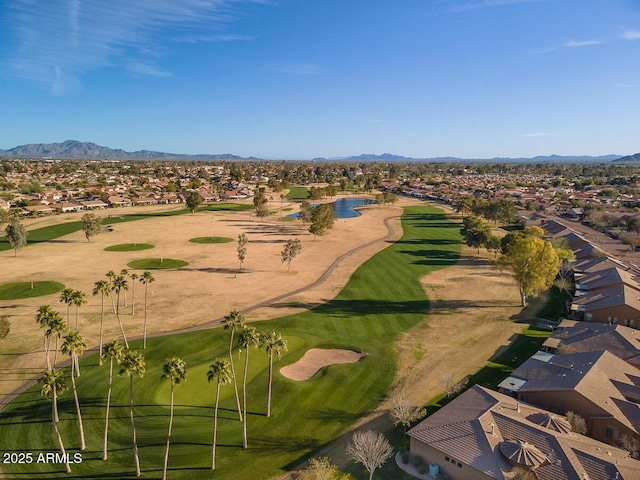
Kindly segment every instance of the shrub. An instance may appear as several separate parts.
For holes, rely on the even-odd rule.
[[[425,474],[427,472],[427,468],[426,465],[422,464],[418,467],[418,472],[421,474]]]
[[[6,338],[10,331],[10,322],[7,316],[0,316],[0,339],[2,339]]]
[[[419,456],[414,456],[412,462],[415,467],[420,467],[418,466],[422,465],[422,458]]]
[[[408,464],[409,462],[410,456],[408,452],[404,451],[401,455],[401,459],[403,464]]]

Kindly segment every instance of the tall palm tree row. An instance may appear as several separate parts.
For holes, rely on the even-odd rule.
[[[132,273],[128,275],[131,278],[132,282],[132,298],[131,302],[132,310],[132,315],[135,315],[135,289],[136,281],[139,277],[139,275],[135,273]]]
[[[104,299],[110,295],[111,289],[110,283],[104,280],[100,280],[94,283],[94,287],[92,293],[94,296],[100,294],[101,296],[101,312],[99,332],[99,352],[102,352],[103,346],[103,335],[104,313]],[[103,358],[101,354],[99,357],[99,364],[102,365]]]
[[[128,290],[128,286],[127,281],[122,275],[117,275],[113,277],[111,285],[112,291],[116,293],[115,303],[113,295],[111,296],[112,300],[113,308],[123,337],[124,345],[128,350],[129,346],[126,336],[122,322],[120,317],[119,310],[120,292]]]
[[[133,379],[135,374],[142,378],[145,373],[145,360],[143,355],[135,351],[127,351],[123,356],[121,362],[121,368],[118,374],[128,376],[130,380],[130,418],[132,430],[134,458],[135,460],[136,475],[138,478],[141,474],[135,424],[133,410]]]
[[[272,389],[273,367],[273,357],[274,355],[279,358],[282,350],[287,351],[287,343],[280,333],[273,331],[269,333],[261,335],[259,347],[264,348],[269,358],[269,374],[267,398],[267,417],[271,417],[271,403]]]
[[[75,330],[78,331],[79,327],[79,309],[82,305],[87,303],[86,297],[85,293],[79,290],[76,290],[72,292],[71,300],[71,304],[75,306],[76,308],[75,326]]]
[[[220,387],[228,384],[231,380],[232,373],[230,364],[227,360],[217,359],[211,364],[207,374],[207,378],[209,382],[216,381],[216,394],[214,412],[214,421],[212,447],[212,452],[211,469],[214,471],[215,467],[216,441],[217,441],[217,415],[218,411]]]
[[[229,357],[231,372],[238,412],[240,421],[243,421],[242,411],[240,405],[239,395],[238,393],[237,382],[233,360],[233,356],[232,354],[234,333],[236,329],[244,327],[244,316],[240,314],[237,310],[233,310],[226,316],[222,322],[223,328],[226,330],[230,330]]]
[[[64,444],[59,430],[57,424],[59,420],[57,405],[57,396],[63,394],[66,390],[66,385],[64,379],[62,370],[49,369],[40,379],[41,387],[40,394],[43,398],[47,398],[51,397],[52,401],[52,422],[61,452],[65,458],[65,463],[66,473],[70,473],[71,471],[70,465],[66,455]]]
[[[148,285],[154,282],[155,280],[151,272],[145,270],[139,280],[145,286],[144,303],[144,310],[143,333],[143,349],[146,349],[147,337],[147,307],[148,289]]]
[[[113,365],[114,361],[118,364],[120,364],[122,360],[124,346],[115,340],[104,345],[101,350],[101,359],[104,360],[109,359],[109,383],[108,387],[106,407],[105,424],[103,446],[103,461],[107,461],[108,451],[108,441],[107,439],[108,435],[109,415],[113,376]]]
[[[49,338],[49,343],[51,337],[55,337],[55,346],[53,363],[53,367],[55,370],[57,361],[58,347],[59,340],[68,330],[67,325],[61,315],[54,311],[50,317],[48,324],[48,328],[46,334]]]
[[[63,303],[67,305],[67,327],[70,328],[70,309],[73,302],[73,297],[74,291],[70,288],[64,288],[61,292],[59,299],[60,303]]]
[[[49,305],[41,305],[38,309],[35,316],[36,322],[39,327],[43,329],[43,333],[44,349],[46,360],[47,370],[51,370],[51,364],[50,360],[49,351],[51,335],[49,328],[50,321],[52,316],[55,312]]]
[[[61,348],[63,353],[69,355],[71,358],[71,378],[78,420],[81,445],[80,450],[84,450],[86,446],[84,431],[80,406],[76,385],[74,371],[78,362],[78,357],[83,354],[86,345],[78,331],[71,331],[64,337],[64,341]]]
[[[175,357],[171,357],[163,366],[163,373],[160,380],[170,380],[170,415],[167,439],[164,460],[162,480],[166,480],[170,442],[173,421],[174,405],[174,386],[186,380],[186,368],[185,363],[182,359]]]
[[[119,276],[125,279],[128,275],[128,273],[129,273],[127,269],[122,269]],[[127,287],[125,290],[124,288],[123,301],[123,306],[126,307],[127,305],[127,301],[126,292],[128,289]]]
[[[251,346],[259,346],[260,336],[254,327],[245,326],[238,336],[238,346],[245,350],[245,359],[243,375],[243,405],[242,409],[243,413],[243,448],[248,448],[247,429],[247,395],[246,390],[247,376],[249,357],[249,350]]]

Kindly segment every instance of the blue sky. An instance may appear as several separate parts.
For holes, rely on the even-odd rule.
[[[640,0],[115,0],[0,0],[0,150],[27,143],[48,143],[74,139],[132,151],[144,149],[181,153],[228,153],[265,158],[303,159],[389,152],[412,157],[456,156],[465,158],[524,157],[553,154],[568,155],[632,154],[640,151]]]

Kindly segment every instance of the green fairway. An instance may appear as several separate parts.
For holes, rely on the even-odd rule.
[[[137,251],[151,249],[155,247],[154,245],[145,243],[128,243],[126,244],[119,244],[110,246],[105,248],[104,251],[114,252]]]
[[[60,218],[62,223],[28,231],[27,245],[48,241],[82,230],[82,221],[77,221],[65,222],[64,216]],[[103,218],[103,225],[109,225],[134,221],[150,218],[174,216],[190,213],[189,209],[185,209],[162,212],[135,214],[119,214],[123,211],[118,208],[118,215],[111,214]],[[253,205],[246,204],[226,203],[203,205],[197,211],[241,211],[253,209]],[[4,236],[0,238],[0,251],[10,250],[11,246]]]
[[[170,356],[180,356],[187,364],[187,382],[176,386],[176,409],[169,462],[169,479],[266,479],[289,469],[347,430],[351,424],[375,409],[384,398],[395,375],[394,342],[400,334],[420,322],[428,312],[429,302],[419,282],[420,278],[431,271],[455,264],[460,252],[460,229],[438,209],[426,206],[405,208],[402,220],[404,231],[403,238],[377,254],[358,268],[342,291],[333,300],[302,314],[256,323],[254,327],[263,332],[278,331],[289,341],[290,348],[274,366],[272,417],[266,418],[267,357],[264,352],[251,348],[248,390],[248,418],[249,450],[242,450],[242,424],[238,421],[232,385],[222,387],[220,406],[216,471],[209,471],[215,385],[206,382],[207,367],[215,358],[227,356],[229,333],[221,328],[150,339],[145,354],[147,369],[144,379],[134,379],[135,411],[142,472],[142,478],[159,478],[168,419],[167,388],[160,380],[163,362]],[[110,425],[110,454],[107,463],[100,460],[108,365],[98,368],[96,355],[82,359],[82,375],[78,380],[87,440],[82,463],[73,465],[72,478],[119,478],[135,476],[128,416],[129,386],[127,378],[115,378]],[[38,397],[38,387],[33,387],[0,412],[0,452],[57,451],[57,444],[50,421],[51,403]],[[286,379],[279,372],[280,368],[297,360],[311,347],[349,349],[366,352],[367,356],[358,363],[327,366],[309,380],[298,382]],[[79,444],[73,395],[68,392],[59,398],[62,434],[70,453],[77,453]],[[2,469],[21,478],[65,478],[64,465],[35,464],[2,464]],[[237,377],[241,380],[244,355],[234,351]],[[356,478],[366,478],[364,469],[356,467]],[[140,350],[140,341],[134,341],[131,348]],[[397,478],[403,478],[397,469]]]
[[[133,269],[170,269],[183,267],[188,265],[188,262],[181,260],[166,258],[150,258],[146,259],[141,259],[132,261],[128,263],[128,266]]]
[[[287,194],[284,198],[298,200],[303,199],[307,199],[309,195],[309,191],[306,187],[296,186],[292,186]]]
[[[210,237],[198,237],[190,239],[189,242],[201,244],[211,244],[228,243],[233,241],[233,239],[228,237],[218,237],[212,236]]]
[[[0,286],[0,300],[10,300],[36,297],[53,294],[60,291],[65,287],[62,283],[51,281],[36,281],[32,282],[17,282],[2,284]]]

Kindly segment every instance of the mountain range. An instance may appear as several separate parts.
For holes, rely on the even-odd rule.
[[[83,142],[75,140],[68,140],[61,143],[45,143],[21,145],[7,150],[0,150],[0,157],[15,158],[34,158],[120,160],[261,160],[255,157],[243,157],[231,154],[200,154],[194,155],[170,153],[146,150],[141,150],[132,152],[101,146],[91,142]],[[318,157],[312,160],[317,161],[379,161],[383,162],[396,161],[451,162],[567,162],[580,163],[585,162],[638,161],[640,154],[633,156],[622,157],[614,154],[602,156],[561,156],[557,155],[541,156],[530,158],[514,158],[498,157],[487,159],[476,159],[449,157],[415,158],[388,153],[378,154],[363,154],[356,156],[324,158]]]

